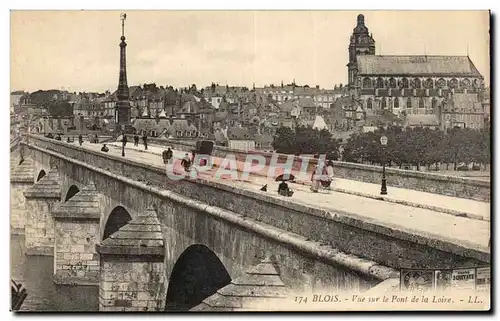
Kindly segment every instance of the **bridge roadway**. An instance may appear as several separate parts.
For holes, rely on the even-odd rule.
[[[368,221],[377,221],[387,225],[402,228],[423,236],[436,236],[456,244],[483,251],[489,252],[488,244],[490,236],[490,207],[489,203],[422,192],[393,187],[389,187],[389,192],[395,199],[410,200],[407,205],[391,201],[380,200],[368,196],[379,194],[379,185],[341,179],[336,179],[334,185],[355,189],[361,189],[368,195],[362,196],[347,192],[325,191],[318,193],[312,193],[307,185],[299,184],[290,184],[295,193],[289,200],[303,205],[330,211],[339,210],[354,214]],[[215,169],[198,173],[201,178],[209,180],[216,179],[221,183],[240,188],[256,191],[266,184],[268,185],[268,195],[278,198],[282,197],[277,194],[278,183],[271,178],[257,175],[250,175],[247,180],[234,179],[227,175],[215,178]],[[165,147],[153,146],[148,146],[148,151],[144,151],[144,147],[140,145],[136,147],[132,143],[128,143],[126,149],[126,158],[135,161],[148,164],[156,167],[165,168],[160,154]],[[107,143],[110,148],[108,153],[115,156],[121,156],[121,143]],[[84,142],[83,147],[90,150],[99,151],[102,145]],[[450,213],[428,208],[432,203],[450,210]],[[174,151],[175,157],[180,158],[185,155],[185,151]],[[176,162],[175,171],[182,171],[180,164]],[[215,158],[215,162],[220,164],[221,159]],[[461,217],[467,213],[469,217]],[[460,213],[455,215],[451,212]]]

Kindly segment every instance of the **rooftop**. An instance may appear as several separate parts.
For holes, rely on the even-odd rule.
[[[467,76],[482,77],[468,56],[438,56],[416,55],[401,56],[371,55],[359,55],[357,59],[359,74],[366,75],[434,75]]]

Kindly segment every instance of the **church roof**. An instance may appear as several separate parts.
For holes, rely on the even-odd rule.
[[[369,55],[359,55],[357,59],[359,74],[364,75],[424,75],[435,76],[439,75],[446,76],[469,76],[482,77],[468,56],[436,56],[414,55],[403,56]]]

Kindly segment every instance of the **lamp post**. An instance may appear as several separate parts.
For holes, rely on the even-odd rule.
[[[382,177],[381,191],[380,194],[383,195],[387,195],[386,177],[385,170],[385,162],[386,152],[385,148],[388,142],[388,138],[386,136],[382,136],[380,139],[380,142],[383,148],[382,149],[383,166]]]

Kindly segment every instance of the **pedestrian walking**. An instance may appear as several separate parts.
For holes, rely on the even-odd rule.
[[[82,134],[79,134],[78,138],[79,142],[80,147],[81,146],[83,142],[83,138]]]
[[[191,160],[188,154],[187,152],[181,162],[181,167],[182,165],[187,173],[190,169],[191,164]]]
[[[192,150],[191,153],[191,157],[192,155],[191,159],[191,163],[194,164],[195,164],[195,162],[196,150]]]
[[[139,137],[136,133],[134,136],[134,146],[138,146],[139,142]]]
[[[163,151],[162,155],[164,163],[164,164],[168,164],[172,158],[173,157],[173,153],[170,147],[168,149]]]
[[[143,143],[146,151],[148,149],[147,146],[147,136],[145,132],[142,138],[143,139]]]
[[[123,133],[122,136],[122,157],[125,157],[125,149],[127,142],[127,137],[125,133]]]
[[[321,174],[320,167],[319,165],[316,165],[313,171],[311,178],[311,191],[316,192],[314,193],[318,192],[320,183],[320,178]]]

